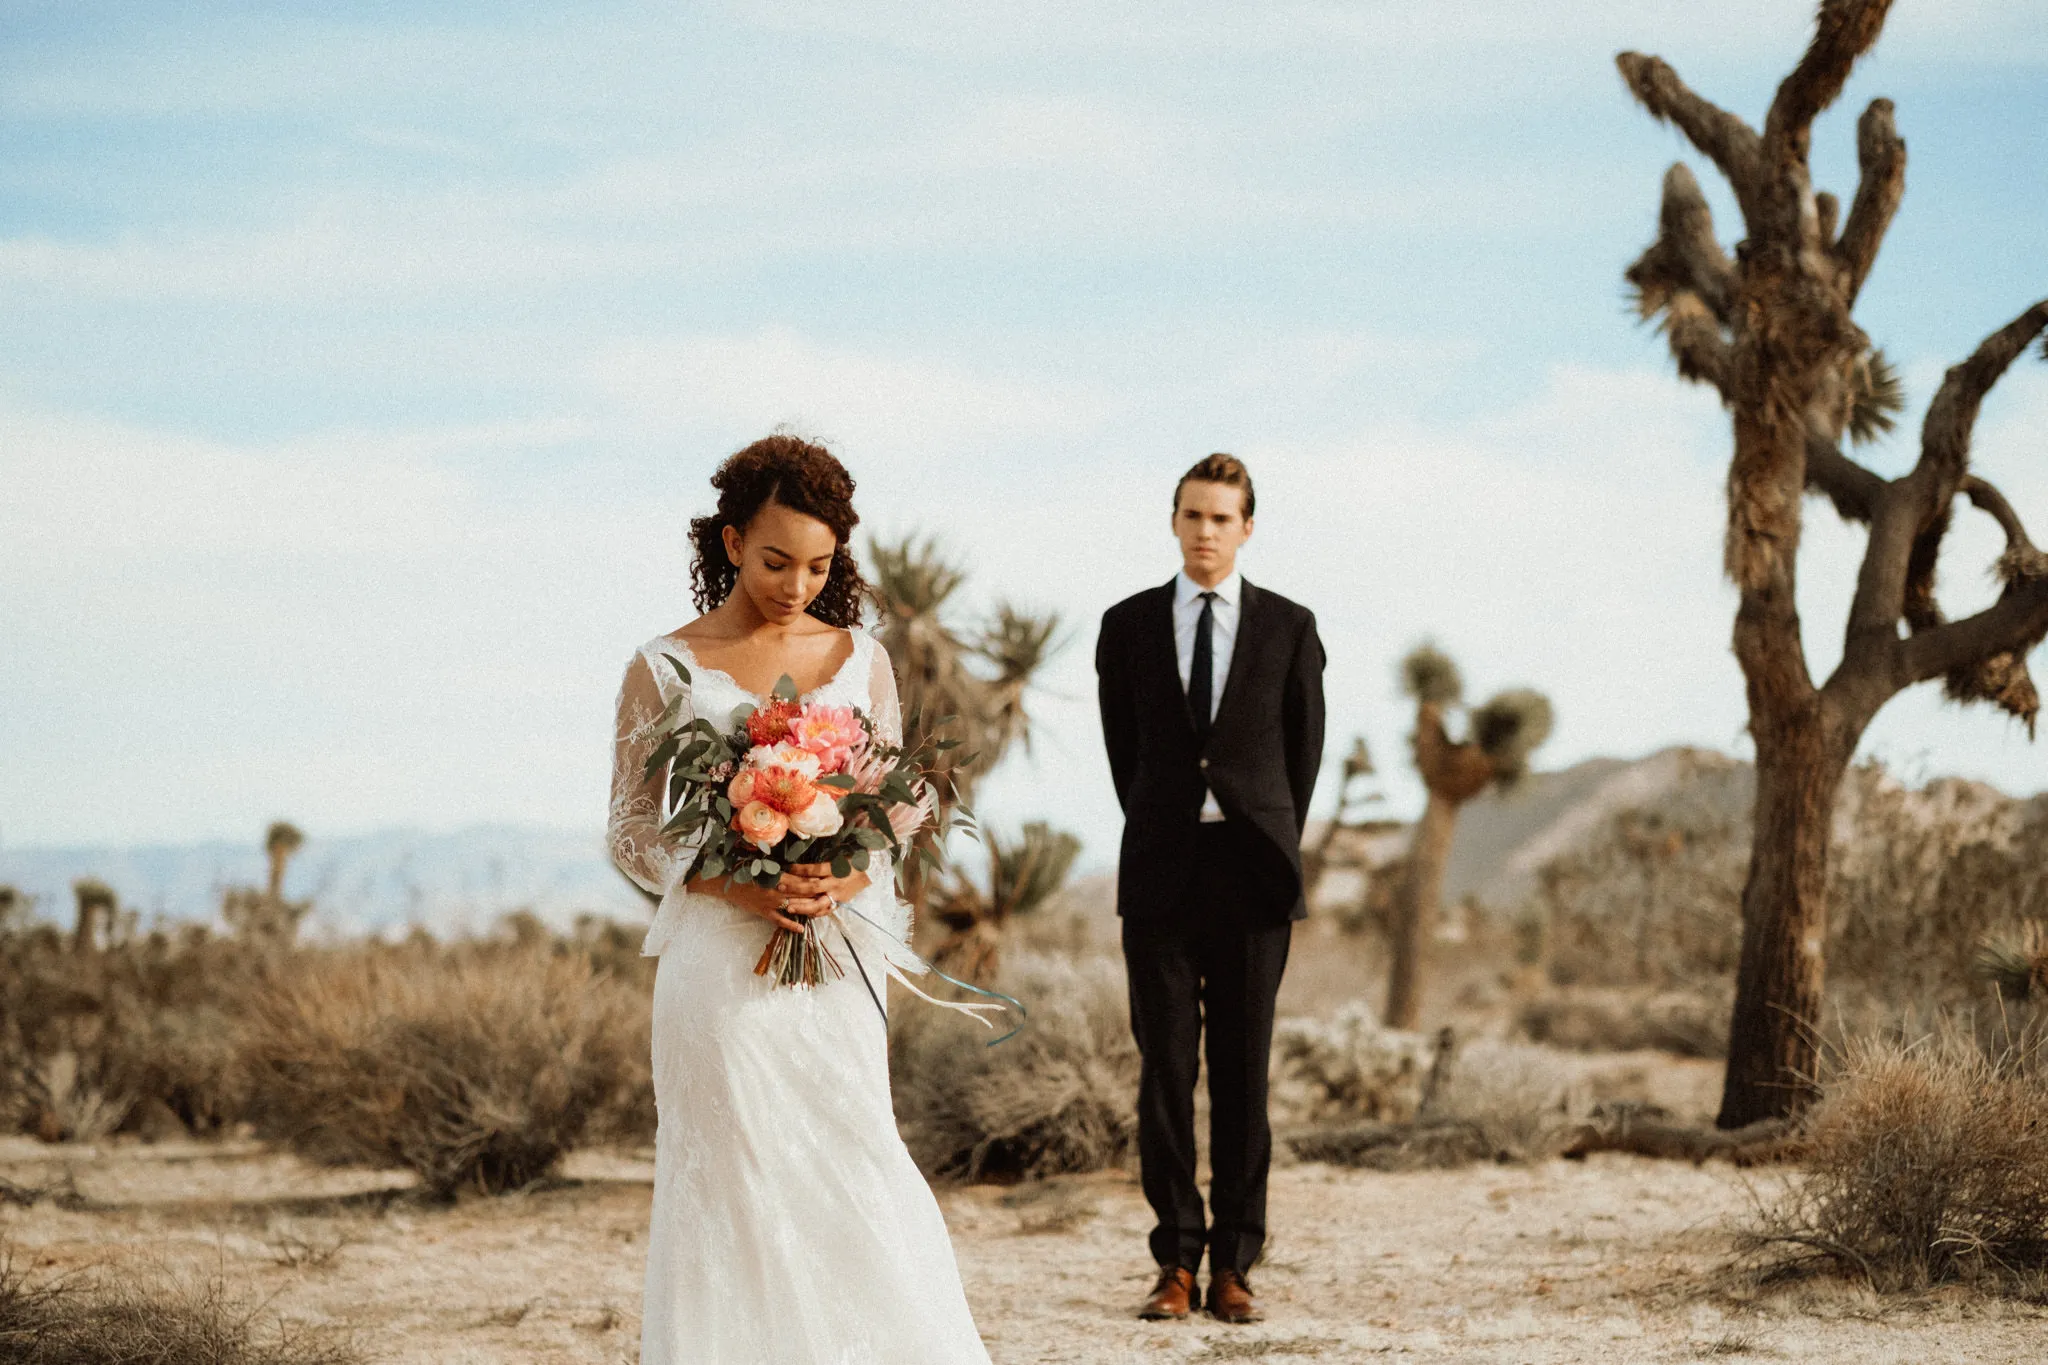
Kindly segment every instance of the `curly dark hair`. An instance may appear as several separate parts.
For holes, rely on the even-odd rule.
[[[763,506],[771,501],[824,522],[834,533],[838,543],[826,585],[807,608],[808,614],[838,628],[858,626],[867,588],[850,548],[850,537],[860,518],[851,503],[856,484],[841,462],[825,448],[790,435],[779,434],[760,439],[728,457],[710,479],[720,498],[713,514],[692,519],[689,532],[695,552],[691,570],[693,599],[699,611],[709,611],[727,599],[737,582],[738,570],[727,555],[721,534],[728,524],[743,532]]]

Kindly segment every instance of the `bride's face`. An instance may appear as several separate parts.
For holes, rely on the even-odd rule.
[[[827,584],[838,542],[830,527],[816,518],[771,501],[763,505],[743,532],[728,525],[722,532],[727,554],[738,569],[738,588],[766,621],[786,625],[800,617]]]

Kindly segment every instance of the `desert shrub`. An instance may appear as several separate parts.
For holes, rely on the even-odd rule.
[[[1090,1171],[1119,1163],[1135,1142],[1135,1103],[1139,1058],[1129,1030],[1125,982],[1119,961],[1106,955],[1078,960],[1016,952],[1003,964],[1002,988],[1029,1003],[1029,1025],[1014,1038],[990,1048],[987,1033],[956,1015],[909,1000],[892,1011],[890,1052],[896,1115],[904,1140],[921,1167],[934,1176],[1031,1178]]]
[[[1962,1279],[1998,1279],[2048,1268],[2048,1084],[2037,1049],[2027,1044],[1988,1053],[1958,1026],[1914,1042],[1868,1041],[1853,1046],[1808,1123],[1806,1172],[1764,1203],[1746,1237],[1753,1247],[1828,1259],[1885,1292]]]
[[[1987,995],[1972,970],[1976,947],[1985,936],[2026,920],[2048,918],[2048,797],[2017,802],[1979,783],[1939,778],[1918,789],[1906,788],[1875,762],[1853,768],[1844,783],[1835,813],[1827,955],[1831,1023],[1843,1036],[1986,1001]],[[1749,854],[1753,773],[1749,766],[1711,754],[1693,754],[1679,780],[1643,804],[1613,814],[1543,866],[1527,913],[1542,924],[1542,954],[1550,980],[1559,985],[1711,993],[1731,979],[1740,944],[1740,900]]]
[[[375,947],[299,955],[274,974],[249,1000],[244,1043],[266,1126],[315,1159],[405,1167],[417,1173],[426,1191],[443,1196],[464,1188],[493,1192],[520,1187],[548,1173],[563,1154],[615,1110],[644,1068],[646,1000],[636,989],[594,971],[587,956],[538,947],[475,945],[465,951]]]
[[[1366,1003],[1357,1000],[1340,1007],[1331,1019],[1288,1018],[1276,1021],[1271,1076],[1271,1111],[1279,1122],[1327,1123],[1342,1120],[1405,1121],[1414,1117],[1422,1101],[1423,1083],[1431,1060],[1431,1045],[1424,1035],[1382,1028]]]
[[[13,1365],[355,1365],[362,1357],[337,1337],[264,1320],[259,1310],[234,1301],[219,1280],[179,1281],[163,1274],[99,1273],[32,1281],[0,1246],[0,1357]]]
[[[1556,1155],[1583,1115],[1585,1102],[1557,1057],[1543,1048],[1480,1040],[1456,1052],[1439,1070],[1439,1083],[1416,1112],[1402,1121],[1371,1120],[1327,1123],[1286,1137],[1288,1147],[1300,1159],[1358,1168],[1392,1170],[1453,1168],[1478,1162],[1528,1162]]]
[[[1700,991],[1578,988],[1554,990],[1522,1003],[1515,1018],[1518,1031],[1531,1042],[1574,1051],[1624,1051],[1654,1049],[1683,1056],[1709,1058],[1725,1056],[1733,993],[1718,985],[1715,989]]]

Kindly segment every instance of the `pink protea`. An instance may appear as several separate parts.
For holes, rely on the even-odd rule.
[[[788,722],[788,741],[817,756],[822,774],[833,774],[845,771],[859,749],[865,745],[866,733],[854,708],[810,703]]]

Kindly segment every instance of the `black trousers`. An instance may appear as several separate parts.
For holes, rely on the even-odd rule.
[[[1272,1145],[1267,1108],[1269,1059],[1276,998],[1292,940],[1290,922],[1249,921],[1241,911],[1247,877],[1271,874],[1270,864],[1250,842],[1260,836],[1229,821],[1200,826],[1194,900],[1180,918],[1125,919],[1122,928],[1133,1030],[1142,1060],[1137,1116],[1142,1188],[1158,1220],[1149,1242],[1157,1264],[1199,1270],[1206,1249],[1212,1270],[1248,1271],[1264,1247],[1267,1187]],[[1211,1219],[1206,1218],[1197,1178],[1194,1091],[1205,1028],[1210,1103]]]

